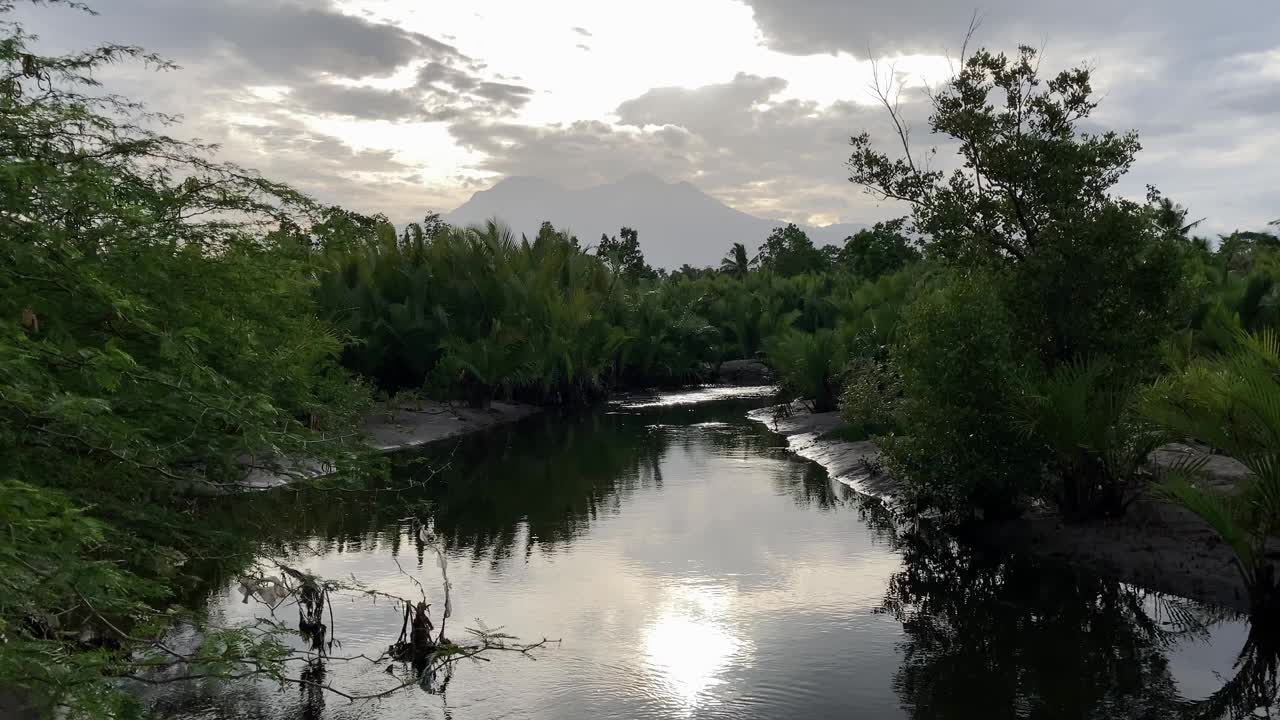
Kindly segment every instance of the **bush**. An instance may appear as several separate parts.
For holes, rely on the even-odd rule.
[[[986,517],[1005,517],[1015,514],[1022,498],[1035,486],[1040,475],[1040,463],[1033,446],[1012,422],[1017,390],[1028,365],[1026,354],[1015,349],[1010,315],[994,294],[992,284],[986,277],[978,275],[954,280],[918,298],[905,312],[894,356],[902,376],[904,397],[899,415],[903,435],[882,439],[888,469],[903,481],[906,498],[917,506],[931,506],[959,519],[977,512]]]
[[[865,438],[874,435],[887,433],[895,429],[895,415],[900,404],[902,392],[902,381],[900,373],[891,361],[880,361],[864,358],[854,358],[849,364],[845,373],[847,380],[840,398],[839,407],[842,419],[850,426],[852,435]]]
[[[1121,516],[1144,483],[1143,471],[1153,451],[1170,440],[1170,436],[1136,413],[1135,385],[1109,378],[1110,368],[1106,362],[1077,362],[1058,367],[1043,381],[1028,384],[1020,400],[1019,415],[1027,436],[1041,443],[1050,456],[1052,478],[1045,490],[1068,521]]]
[[[784,390],[811,401],[813,412],[828,412],[837,409],[836,398],[839,386],[837,374],[843,360],[843,353],[835,333],[828,329],[820,329],[811,334],[795,330],[788,331],[773,337],[766,344],[769,363],[779,375]]]
[[[1280,334],[1268,329],[1252,335],[1237,329],[1230,351],[1216,357],[1198,359],[1180,373],[1167,377],[1148,388],[1141,401],[1144,415],[1183,439],[1203,442],[1239,460],[1250,472],[1234,493],[1225,493],[1205,482],[1200,471],[1207,457],[1194,458],[1173,468],[1161,490],[1204,520],[1232,549],[1256,616],[1280,617],[1280,579],[1276,575],[1269,546],[1280,530],[1280,419]]]

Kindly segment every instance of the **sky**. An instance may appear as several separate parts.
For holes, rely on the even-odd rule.
[[[402,221],[453,208],[506,176],[534,175],[577,189],[645,171],[671,182],[687,181],[733,207],[760,216],[815,224],[872,222],[904,213],[847,182],[848,137],[864,131],[888,144],[892,127],[870,91],[874,66],[899,78],[918,148],[941,142],[928,134],[924,89],[944,82],[975,12],[981,19],[972,44],[1011,52],[1020,43],[1041,48],[1046,72],[1088,64],[1102,102],[1088,129],[1138,130],[1144,149],[1118,192],[1140,199],[1149,183],[1187,207],[1208,233],[1260,228],[1280,214],[1280,0],[1074,0],[984,0],[978,5],[942,0],[468,0],[90,0],[97,18],[60,7],[19,6],[17,17],[53,52],[107,41],[145,46],[182,66],[174,73],[117,65],[102,75],[110,87],[184,119],[176,134],[219,144],[222,156],[336,204]]]

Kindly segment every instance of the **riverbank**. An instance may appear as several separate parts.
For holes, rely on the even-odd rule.
[[[542,411],[540,407],[523,404],[495,402],[487,409],[462,407],[430,400],[403,402],[397,407],[380,407],[367,413],[357,429],[372,449],[385,454],[411,449],[514,422]],[[246,461],[248,471],[241,485],[249,489],[271,489],[299,479],[319,477],[333,470],[315,461],[287,461],[260,466]]]
[[[1047,561],[1066,563],[1105,576],[1151,589],[1247,612],[1247,593],[1234,564],[1233,553],[1202,520],[1177,505],[1147,493],[1136,499],[1123,519],[1085,525],[1067,525],[1055,511],[1042,507],[1033,508],[1020,520],[984,526],[978,539],[997,549],[1034,555]],[[873,442],[843,440],[829,435],[845,426],[837,413],[811,413],[795,408],[790,416],[775,417],[772,407],[750,412],[749,417],[786,438],[793,453],[824,466],[832,478],[859,492],[891,502],[898,491],[897,482],[880,468],[880,450]],[[1205,470],[1212,482],[1228,492],[1247,474],[1243,466],[1228,457],[1212,456]],[[1156,452],[1155,463],[1169,464],[1192,449],[1174,444]]]

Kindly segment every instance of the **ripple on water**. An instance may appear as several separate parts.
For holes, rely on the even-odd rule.
[[[1196,608],[1159,601],[1133,603],[1133,590],[1095,578],[1009,560],[991,563],[954,544],[915,546],[875,517],[817,465],[777,451],[780,441],[760,424],[744,421],[742,397],[766,401],[773,388],[704,388],[614,405],[616,413],[531,421],[461,446],[437,477],[395,493],[257,495],[238,511],[262,513],[275,534],[263,541],[316,549],[295,559],[298,565],[330,578],[356,577],[381,591],[416,597],[418,580],[438,612],[440,575],[429,552],[422,557],[402,518],[428,506],[436,533],[446,543],[454,611],[449,636],[457,639],[479,618],[526,640],[561,638],[531,660],[512,652],[458,666],[444,693],[429,694],[416,687],[374,703],[355,704],[262,683],[206,692],[162,687],[156,713],[161,718],[404,719],[412,718],[590,720],[598,718],[985,717],[983,710],[1054,701],[1041,715],[1109,718],[1106,708],[1158,703],[1159,710],[1213,693],[1230,674],[1247,625],[1227,617],[1205,633],[1153,633],[1151,625],[1215,620]],[[379,653],[397,637],[402,615],[386,602],[342,596],[334,601],[335,654]],[[377,667],[331,662],[325,680],[350,691],[375,692],[397,682]],[[220,577],[210,579],[209,609],[230,621],[251,621],[257,610],[226,591]],[[426,465],[399,469],[417,480],[431,469]],[[727,399],[723,406],[682,407],[710,398]],[[276,615],[290,622],[297,611],[285,606]]]
[[[691,405],[715,401],[737,399],[769,398],[775,396],[778,390],[777,386],[702,386],[695,389],[641,396],[630,396],[619,399],[610,404],[616,407],[634,410],[639,409]]]

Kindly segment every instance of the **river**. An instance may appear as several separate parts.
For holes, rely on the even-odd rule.
[[[764,398],[714,399],[699,403],[631,402],[583,415],[538,417],[397,460],[395,493],[319,493],[283,490],[238,501],[273,520],[263,551],[286,552],[292,564],[323,576],[358,579],[370,588],[416,598],[420,580],[435,614],[441,609],[440,576],[432,555],[418,544],[410,517],[428,517],[446,548],[454,611],[450,637],[481,622],[526,640],[559,639],[531,654],[492,653],[488,662],[463,661],[426,691],[414,686],[377,700],[352,702],[319,691],[259,682],[220,686],[167,686],[146,696],[157,716],[171,718],[560,718],[1093,718],[1168,717],[1214,695],[1231,676],[1248,624],[1226,612],[1060,568],[983,555],[949,542],[926,543],[892,525],[881,508],[829,479],[823,468],[785,453],[786,441],[744,416]],[[342,596],[333,602],[333,655],[379,655],[398,634],[402,617],[388,602]],[[334,661],[320,678],[351,692],[376,692],[398,683],[380,664]],[[216,578],[208,601],[211,614],[230,624],[265,614],[258,602],[243,603],[234,578]],[[286,606],[277,615],[287,621],[297,613]]]

